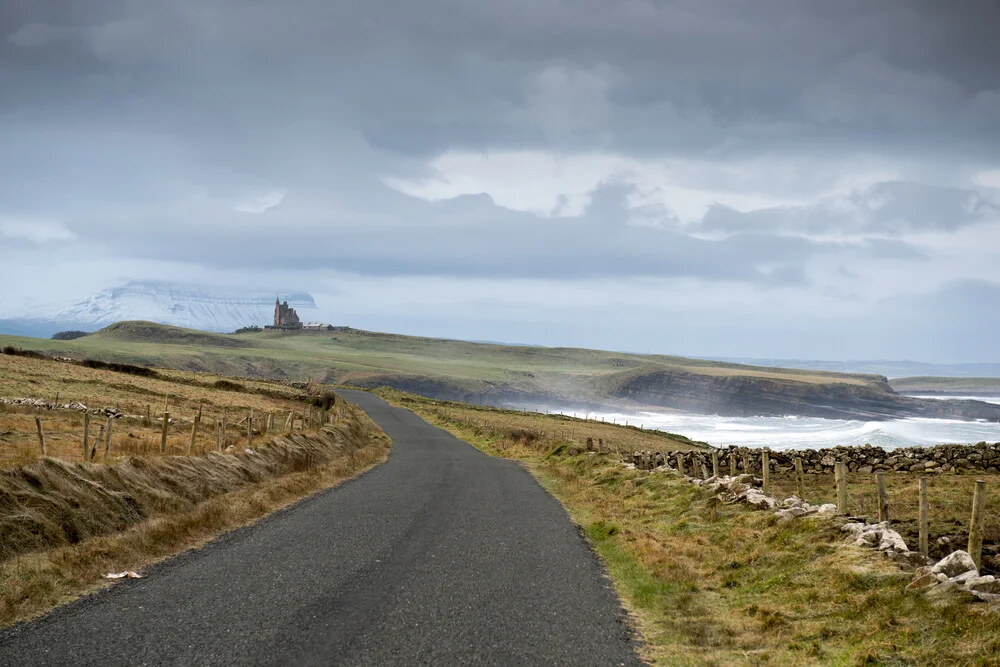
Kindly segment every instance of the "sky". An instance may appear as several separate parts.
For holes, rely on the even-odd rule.
[[[93,0],[4,0],[0,7],[0,317],[68,304],[133,279],[309,291],[332,323],[422,335],[706,356],[947,361],[1000,361],[994,333],[1000,328],[1000,5],[991,1],[609,0]]]

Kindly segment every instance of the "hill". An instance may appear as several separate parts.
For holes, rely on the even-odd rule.
[[[499,345],[364,331],[341,326],[330,332],[294,332],[266,331],[238,334],[213,334],[146,322],[121,322],[78,340],[60,341],[0,336],[0,346],[20,347],[62,356],[220,373],[248,377],[312,381],[368,387],[388,386],[432,397],[466,402],[569,409],[627,408],[632,409],[666,408],[727,415],[792,415],[851,418],[870,420],[916,416],[1000,419],[1000,407],[974,401],[923,400],[898,395],[883,376],[765,367],[663,355],[645,355],[573,348]]]

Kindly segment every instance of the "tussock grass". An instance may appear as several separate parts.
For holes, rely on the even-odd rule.
[[[771,513],[752,510],[742,505],[726,505],[671,473],[628,470],[612,455],[588,454],[546,435],[530,443],[512,439],[508,433],[479,429],[474,421],[454,419],[452,412],[416,399],[406,405],[425,418],[488,452],[522,461],[565,506],[583,530],[604,562],[645,641],[644,650],[650,662],[667,665],[911,665],[1000,665],[1000,614],[956,597],[931,601],[919,593],[904,590],[912,575],[874,552],[845,545],[836,523],[815,518],[779,523]]]
[[[389,440],[360,410],[351,406],[344,423],[317,433],[277,438],[253,452],[234,455],[213,454],[203,457],[134,458],[114,464],[72,464],[48,458],[0,477],[0,626],[26,619],[105,584],[104,573],[137,568],[190,548],[363,471],[386,458]]]

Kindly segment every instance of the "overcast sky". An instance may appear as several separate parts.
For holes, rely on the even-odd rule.
[[[996,2],[736,0],[421,0],[2,0],[0,9],[0,320],[27,301],[61,305],[134,278],[310,291],[331,322],[406,333],[697,355],[996,362],[1000,320],[1000,11]]]

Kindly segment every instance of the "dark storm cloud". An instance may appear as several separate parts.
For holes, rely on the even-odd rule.
[[[233,265],[266,259],[275,267],[332,267],[369,273],[521,276],[684,275],[767,284],[802,283],[808,259],[836,253],[874,258],[919,258],[923,254],[901,237],[914,230],[957,230],[996,210],[960,190],[890,182],[863,192],[853,215],[810,206],[741,213],[717,205],[693,231],[634,224],[639,212],[621,204],[629,189],[598,188],[586,215],[555,220],[509,211],[477,198],[430,204],[385,188],[380,178],[429,176],[428,159],[450,149],[614,152],[624,155],[724,160],[741,156],[835,154],[863,150],[904,158],[932,154],[943,163],[988,164],[1000,151],[1000,41],[991,32],[1000,16],[996,3],[729,1],[510,0],[348,1],[195,0],[62,2],[21,0],[0,6],[0,215],[62,221],[79,239],[100,243],[125,256]],[[817,241],[802,236],[833,231],[894,236],[899,240]],[[705,231],[726,231],[724,240],[691,236]],[[268,211],[254,215],[233,210],[248,207]]]

